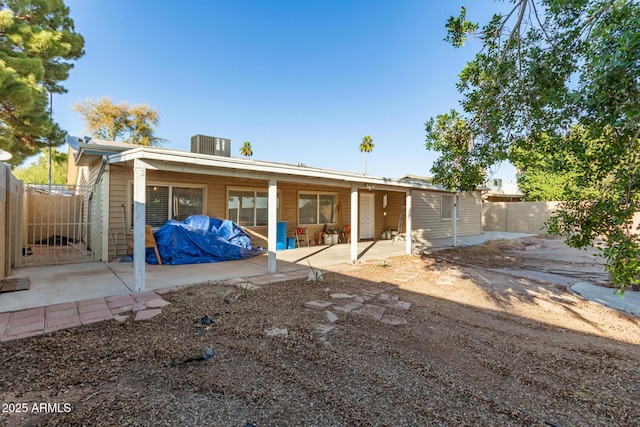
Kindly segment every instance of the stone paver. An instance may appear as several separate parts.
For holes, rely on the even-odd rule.
[[[389,304],[388,303],[388,307],[395,309],[404,310],[409,310],[411,306],[411,303],[402,301],[395,301]]]
[[[378,306],[369,304],[353,310],[349,313],[352,315],[364,317],[368,317],[372,318],[376,320],[380,320],[385,312],[385,308]]]
[[[153,291],[145,291],[143,292],[129,294],[135,299],[136,302],[144,302],[160,298],[158,294]]]
[[[327,320],[332,323],[334,323],[338,320],[339,320],[338,316],[332,312],[327,310],[325,313],[326,313]]]
[[[274,327],[272,328],[264,331],[267,336],[284,336],[284,337],[288,336],[288,330],[285,328],[280,328]]]
[[[146,303],[147,308],[161,308],[166,306],[170,304],[170,303],[162,299],[154,299],[156,300],[151,300],[147,302]]]
[[[132,310],[133,312],[137,312],[143,310],[147,308],[146,306],[146,302],[137,302],[132,305]]]
[[[399,316],[384,314],[380,320],[380,322],[394,326],[402,325],[407,324],[407,322],[406,318]]]
[[[37,307],[39,308],[35,308],[14,312],[12,313],[11,322],[12,322],[16,319],[31,317],[39,315],[44,315],[45,309],[44,311],[44,307]]]
[[[261,286],[259,286],[246,282],[244,282],[236,285],[240,289],[249,291],[253,291],[261,289]]]
[[[100,303],[89,305],[80,305],[78,306],[78,310],[80,314],[86,314],[95,312],[106,311],[110,311],[110,309],[108,305],[103,301]]]
[[[309,301],[302,305],[306,308],[320,310],[324,310],[333,304],[331,302],[321,301]]]
[[[267,285],[271,283],[269,279],[262,276],[257,276],[253,277],[250,277],[245,280],[254,285],[262,286]]]
[[[80,324],[80,316],[76,313],[72,314],[62,317],[54,318],[47,317],[45,321],[45,329],[69,324],[76,323]]]
[[[9,321],[11,314],[12,313],[0,313],[0,338],[2,335],[2,331],[9,325]]]
[[[131,295],[127,294],[128,295],[120,295],[106,298],[107,305],[112,309],[126,306],[130,306],[135,303],[135,299]]]
[[[356,296],[354,295],[342,293],[333,293],[329,295],[331,296],[330,297],[334,299],[348,299],[353,298]]]
[[[114,309],[111,309],[113,315],[114,314],[120,314],[132,311],[133,306],[132,305],[128,305],[128,306],[119,307]]]
[[[343,306],[335,306],[332,308],[336,311],[344,312],[345,313],[349,313],[353,310],[359,308],[363,306],[363,304],[356,301],[350,303]]]
[[[160,308],[170,304],[160,296],[177,291],[182,287],[173,286],[166,288],[122,295],[95,298],[34,308],[15,312],[0,313],[0,341],[4,342],[26,337],[35,336],[66,329],[113,319],[123,322],[130,318],[126,313],[135,312],[135,321],[147,321],[160,314]],[[230,279],[221,283],[249,290],[256,290],[265,285],[283,281],[308,277],[309,269],[304,269],[244,278]],[[385,289],[373,289],[361,296],[337,293],[331,296],[336,299],[355,297],[355,301],[341,307],[335,307],[335,311],[349,313],[355,310],[361,310],[360,315],[380,318],[381,314],[375,310],[385,310],[381,307],[362,310],[364,301],[370,301],[377,294],[396,287],[392,286]],[[333,304],[327,301],[309,301],[303,305],[309,309],[325,310]],[[338,316],[327,310],[327,320],[334,322],[338,320]],[[344,271],[356,270],[358,266],[345,266]],[[323,326],[325,333],[334,328],[334,326]]]
[[[161,309],[151,309],[147,310],[143,310],[136,312],[135,322],[142,322],[151,320],[152,318],[161,314],[162,313]]]
[[[316,328],[316,332],[317,332],[322,335],[324,335],[336,328],[336,326],[330,325],[318,325]]]
[[[48,316],[50,313],[62,311],[73,310],[77,310],[78,305],[77,302],[70,302],[66,303],[56,304],[45,307],[45,312],[46,312]]]

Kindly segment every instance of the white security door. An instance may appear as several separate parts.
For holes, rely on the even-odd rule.
[[[374,237],[374,202],[375,198],[374,194],[368,193],[360,193],[360,222],[359,231],[360,239],[370,239]]]

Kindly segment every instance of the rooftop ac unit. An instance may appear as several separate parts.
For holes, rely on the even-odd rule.
[[[199,135],[200,134],[192,136],[191,141],[191,152],[203,154],[230,157],[230,139],[220,138],[211,136]]]

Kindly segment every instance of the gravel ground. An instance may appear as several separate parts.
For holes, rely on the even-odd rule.
[[[496,266],[551,264],[569,268],[558,252],[546,257],[557,242],[541,239],[542,248],[530,251],[500,250],[495,245],[447,250],[419,258],[406,256],[388,259],[386,265],[368,264],[347,273],[326,273],[324,282],[291,281],[248,292],[220,285],[194,286],[165,296],[170,303],[157,318],[145,323],[111,321],[0,345],[0,400],[3,404],[0,425],[68,425],[295,426],[439,426],[482,425],[640,426],[640,320],[584,300],[559,287],[498,274],[487,269]],[[324,309],[303,308],[308,301],[330,302],[328,309],[339,318],[331,324]],[[572,258],[576,271],[599,270],[591,259]],[[210,360],[185,361],[200,355],[206,347],[215,350]],[[15,413],[16,404],[25,404],[27,412]],[[279,332],[286,328],[286,335],[269,336],[266,331]],[[201,322],[205,315],[213,320],[208,326]],[[336,327],[322,334],[317,327]]]

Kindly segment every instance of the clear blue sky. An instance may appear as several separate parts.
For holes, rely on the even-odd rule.
[[[490,1],[434,1],[421,0],[383,1],[209,0],[180,2],[161,0],[67,0],[77,31],[85,37],[85,52],[64,84],[69,93],[53,97],[54,117],[70,135],[80,136],[87,133],[81,120],[71,107],[76,101],[109,96],[114,102],[145,103],[159,110],[162,119],[156,134],[171,141],[163,147],[189,151],[191,135],[199,134],[230,138],[233,157],[241,157],[238,151],[243,141],[251,141],[255,159],[307,165],[363,173],[365,159],[358,147],[364,135],[372,135],[375,147],[368,160],[368,174],[395,178],[405,174],[428,175],[436,154],[424,148],[424,123],[431,117],[457,107],[460,97],[455,87],[460,70],[479,48],[477,40],[458,50],[444,42],[446,20],[466,4],[469,17],[483,23],[503,4]],[[504,164],[494,178],[515,179],[513,167]]]

